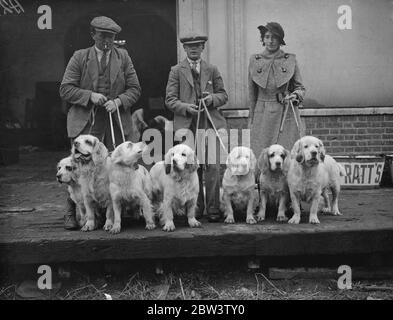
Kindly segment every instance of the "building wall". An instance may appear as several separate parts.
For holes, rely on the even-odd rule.
[[[37,82],[60,82],[69,58],[69,50],[64,46],[68,45],[67,38],[71,29],[76,37],[80,36],[84,41],[79,41],[80,47],[72,47],[70,52],[93,45],[93,41],[89,35],[89,23],[93,16],[106,15],[116,20],[126,30],[118,36],[121,40],[124,33],[133,34],[132,38],[127,38],[128,49],[136,67],[140,66],[148,70],[141,76],[152,77],[153,72],[168,74],[171,64],[176,64],[176,36],[169,39],[164,38],[167,33],[161,33],[161,40],[170,44],[175,54],[166,56],[162,54],[162,46],[154,41],[157,37],[156,24],[146,27],[147,23],[135,26],[135,21],[155,22],[158,18],[166,22],[176,35],[176,15],[174,9],[172,14],[168,9],[169,5],[175,9],[176,0],[146,0],[142,1],[134,0],[125,1],[119,0],[91,0],[77,1],[53,0],[41,1],[25,0],[20,2],[23,6],[25,12],[17,14],[0,15],[0,79],[1,83],[0,94],[0,113],[6,108],[10,109],[23,125],[25,116],[25,105],[26,99],[34,99]],[[41,4],[48,4],[52,9],[52,30],[40,30],[37,26],[37,21],[40,16],[36,11]],[[142,59],[133,57],[133,52],[142,47],[149,47],[149,54],[145,54]],[[153,55],[157,55],[157,65],[152,64]],[[166,59],[164,70],[161,61]],[[132,41],[139,36],[145,38]],[[156,35],[150,35],[149,32],[156,32]],[[152,66],[147,69],[146,64]],[[149,83],[143,87],[146,89]]]
[[[263,51],[257,26],[272,21],[280,22],[285,30],[285,39],[287,43],[283,50],[297,55],[298,62],[307,91],[302,116],[306,118],[307,133],[320,137],[326,145],[328,152],[334,155],[393,153],[393,138],[392,134],[393,108],[385,108],[393,105],[393,56],[391,52],[393,48],[393,2],[386,0],[375,1],[361,0],[342,1],[337,0],[178,0],[178,34],[194,29],[203,31],[210,37],[203,58],[218,66],[229,95],[229,102],[225,107],[229,128],[246,128],[247,124],[248,111],[242,109],[248,109],[247,84],[247,72],[250,54]],[[352,30],[340,30],[336,24],[340,16],[337,9],[342,5],[349,5],[352,10]],[[179,45],[178,50],[179,60],[184,58],[183,49]],[[328,109],[331,107],[338,107],[333,111]],[[362,109],[369,106],[376,108]]]
[[[359,154],[364,155],[393,154],[393,114],[387,115],[359,115],[337,116],[315,117],[306,117],[307,134],[319,137],[323,141],[328,153],[334,155],[354,155]]]
[[[393,155],[393,114],[364,114],[360,115],[352,114],[339,116],[335,114],[331,115],[327,114],[322,116],[310,115],[304,116],[306,125],[306,134],[316,136],[322,140],[325,146],[327,153],[331,155],[377,155],[382,154]],[[228,118],[228,125],[230,129],[247,129],[247,118],[235,118]]]
[[[247,68],[250,55],[262,51],[259,32],[256,27],[271,21],[280,22],[284,28],[287,45],[283,47],[284,50],[296,54],[307,92],[306,106],[311,107],[334,106],[391,106],[393,99],[393,56],[391,52],[393,45],[393,2],[386,0],[373,1],[361,0],[344,1],[339,0],[183,0],[178,0],[179,12],[179,34],[194,28],[207,32],[209,39],[205,58],[219,67],[230,96],[228,108],[247,108]],[[339,18],[338,7],[344,4],[350,5],[352,12],[352,30],[340,30],[336,24]],[[179,46],[179,58],[185,56]]]

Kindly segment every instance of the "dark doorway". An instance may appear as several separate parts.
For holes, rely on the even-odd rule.
[[[93,42],[89,33],[89,22],[96,16],[103,15],[113,18],[122,28],[121,33],[117,36],[117,40],[126,40],[125,46],[134,64],[142,89],[142,95],[134,108],[143,107],[145,111],[145,117],[153,117],[160,114],[170,118],[170,115],[165,108],[164,103],[165,92],[170,66],[177,64],[176,4],[176,0],[145,0],[111,1],[90,1],[93,9],[87,15],[86,12],[73,23],[68,30],[65,37],[65,63],[66,65],[75,50],[92,46]],[[76,9],[79,3],[74,1]]]

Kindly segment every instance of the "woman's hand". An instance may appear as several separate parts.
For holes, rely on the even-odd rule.
[[[211,96],[210,94],[206,96],[202,99],[205,101],[206,106],[210,106],[213,102],[212,94]]]
[[[298,106],[300,105],[300,101],[297,95],[298,94],[292,93],[290,94],[285,97],[284,98],[284,102],[291,101],[292,101],[292,102],[294,106]]]
[[[291,100],[291,101],[298,100],[298,98],[296,94],[295,93],[291,93],[284,97],[284,100],[288,101]]]

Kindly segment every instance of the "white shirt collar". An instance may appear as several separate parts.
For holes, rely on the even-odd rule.
[[[196,60],[192,60],[187,57],[187,59],[190,65],[193,65],[195,63],[198,65],[196,66],[200,65],[201,59]]]
[[[192,68],[195,63],[196,63],[196,69],[199,74],[200,72],[201,66],[200,68],[201,63],[201,59],[196,60],[192,60],[187,57],[187,59],[189,63],[191,68]]]
[[[104,51],[102,50],[101,50],[95,46],[95,51],[96,49],[97,54],[99,57],[99,58],[103,55]],[[106,54],[107,59],[111,53],[111,50],[108,50],[108,52]]]

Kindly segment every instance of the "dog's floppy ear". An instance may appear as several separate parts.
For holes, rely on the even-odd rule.
[[[164,161],[165,167],[165,172],[166,174],[170,174],[172,166],[172,160],[171,162],[172,154],[172,149],[171,149],[166,153]]]
[[[250,148],[250,171],[255,171],[257,163],[256,158],[254,153]]]
[[[230,168],[232,160],[231,162],[232,154],[232,152],[228,154],[226,161],[226,167],[229,168]]]
[[[230,168],[231,164],[231,154],[232,153],[228,154],[226,161],[226,164],[227,168]]]
[[[199,161],[198,160],[195,152],[193,151],[187,155],[187,162],[186,167],[191,171],[189,172],[194,172],[198,169],[199,165]]]
[[[284,153],[285,157],[283,164],[283,172],[286,173],[288,172],[290,164],[290,151],[286,149],[284,149]]]
[[[295,158],[297,162],[302,163],[304,160],[303,149],[302,144],[300,138],[294,145],[291,152],[291,157]]]
[[[268,154],[269,148],[264,148],[266,149],[263,149],[258,160],[258,167],[262,173],[266,173],[270,168],[269,160],[268,158]]]
[[[108,155],[108,151],[104,144],[96,138],[95,137],[93,144],[92,160],[94,164],[97,164],[104,161],[106,159]]]
[[[113,152],[111,155],[112,162],[116,164],[120,164],[122,161],[121,156],[122,158],[123,151],[122,153],[122,148],[117,147]]]
[[[319,144],[320,158],[322,162],[324,161],[326,153],[323,142],[320,140],[319,139]]]

